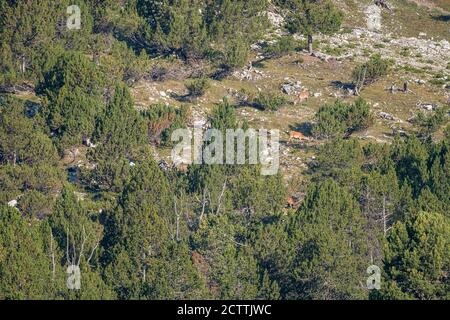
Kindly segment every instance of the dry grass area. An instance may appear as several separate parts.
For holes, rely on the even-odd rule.
[[[188,99],[184,81],[148,81],[142,80],[130,88],[135,101],[136,108],[141,110],[159,103],[177,106],[188,105],[190,109],[191,123],[199,117],[206,118],[216,104],[233,91],[244,89],[249,92],[270,91],[281,93],[281,85],[287,81],[299,81],[312,95],[306,102],[298,105],[288,104],[275,112],[263,111],[249,107],[237,107],[238,119],[247,121],[253,128],[278,129],[282,132],[281,157],[282,172],[291,189],[300,190],[305,181],[305,172],[308,168],[306,164],[314,158],[320,141],[313,141],[305,143],[289,143],[287,131],[292,130],[304,131],[314,120],[314,114],[322,105],[333,103],[337,98],[351,103],[355,96],[349,96],[337,85],[350,83],[351,72],[357,61],[368,56],[372,53],[390,49],[388,44],[379,43],[377,47],[362,39],[353,40],[341,49],[345,52],[361,44],[363,53],[366,45],[370,46],[365,54],[358,54],[353,58],[337,61],[325,62],[302,53],[294,53],[281,58],[264,60],[254,64],[254,68],[263,76],[250,80],[240,80],[232,76],[219,81],[215,80],[210,81],[211,86],[203,97],[192,100]],[[405,67],[404,62],[413,59],[419,61],[420,57],[400,56],[399,51],[394,54],[397,61],[403,63],[393,68],[389,75],[363,90],[362,97],[369,102],[376,119],[375,124],[366,131],[353,134],[365,140],[387,143],[392,139],[392,126],[410,130],[415,130],[407,120],[419,112],[418,102],[442,104],[446,103],[446,90],[439,86],[430,84],[429,80],[434,77],[436,71]],[[393,14],[383,10],[383,36],[392,39],[400,37],[418,37],[420,33],[426,33],[427,38],[450,40],[450,25],[447,19],[450,8],[450,0],[422,1],[390,0],[394,8]],[[344,31],[346,26],[364,28],[366,23],[364,8],[373,2],[370,0],[341,0],[337,2],[345,12]],[[404,81],[409,81],[411,93],[398,92],[394,94],[388,89],[395,83],[397,87],[401,87]],[[170,160],[170,148],[155,148],[155,154],[158,158]],[[396,122],[379,118],[379,112],[386,112],[399,119]],[[35,102],[40,102],[35,95],[27,93],[19,98]],[[320,46],[320,51],[334,50],[325,39]],[[85,152],[81,152],[78,160],[83,161]],[[419,84],[417,79],[425,79],[427,83]],[[434,65],[432,61],[424,61],[424,64]],[[449,67],[443,73],[449,75]]]
[[[211,80],[211,87],[203,97],[193,101],[180,101],[179,96],[186,94],[184,82],[170,81],[165,82],[139,83],[133,90],[137,105],[146,105],[157,102],[175,105],[188,104],[193,114],[207,115],[231,90],[245,89],[252,92],[263,91],[276,91],[281,94],[281,86],[286,80],[299,81],[312,95],[309,100],[299,105],[288,104],[275,112],[263,111],[249,107],[237,107],[237,113],[240,120],[245,120],[254,128],[277,129],[281,130],[281,170],[291,190],[301,190],[304,183],[305,172],[308,168],[306,164],[313,159],[317,151],[317,146],[323,142],[313,140],[306,143],[289,143],[287,130],[304,130],[314,119],[315,112],[324,104],[333,103],[337,98],[349,102],[354,100],[355,96],[345,96],[345,92],[336,86],[337,82],[346,83],[350,81],[351,71],[355,64],[352,60],[325,62],[302,53],[295,53],[281,58],[267,60],[256,64],[256,69],[263,74],[263,78],[247,81],[240,81],[232,76],[220,81]],[[398,68],[393,70],[389,75],[363,90],[361,96],[369,102],[376,119],[375,124],[365,132],[356,133],[355,135],[365,140],[387,143],[392,139],[392,125],[409,130],[413,127],[407,120],[419,112],[418,101],[442,104],[446,102],[443,89],[427,84],[418,84],[412,81],[417,78],[417,74]],[[410,93],[398,92],[394,94],[388,90],[394,82],[399,88],[405,80],[410,80]],[[385,120],[377,115],[381,111],[386,112],[399,119],[398,121]],[[170,156],[170,149],[157,149],[159,156],[168,160]]]
[[[450,2],[447,0],[409,0],[421,6],[424,6],[428,8],[438,8],[442,9],[446,11],[450,11]]]
[[[450,1],[446,0],[388,0],[393,9],[393,13],[382,9],[383,21],[383,33],[390,33],[394,36],[416,37],[421,33],[425,33],[430,37],[437,39],[450,39],[449,15],[450,13]],[[341,9],[345,11],[344,22],[344,26],[366,28],[365,8],[369,5],[373,4],[373,0],[337,0],[336,3]]]

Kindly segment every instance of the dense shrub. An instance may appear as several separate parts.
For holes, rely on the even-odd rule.
[[[422,112],[418,113],[416,117],[413,120],[414,123],[419,126],[421,134],[427,136],[435,132],[444,124],[449,120],[447,114],[449,108],[441,107],[436,109],[434,113],[428,115]]]
[[[279,108],[287,103],[287,99],[282,95],[272,92],[260,92],[253,100],[253,104],[254,106],[263,110],[275,111],[279,109]]]
[[[339,100],[334,103],[335,104],[322,106],[316,114],[316,123],[313,128],[313,134],[319,138],[330,138],[345,134],[349,134],[352,132],[367,129],[373,122],[373,117],[370,111],[369,105],[361,98],[360,98],[350,105],[346,104]]]
[[[171,143],[170,137],[172,132],[177,129],[185,127],[185,122],[187,118],[187,109],[183,107],[181,108],[176,108],[172,106],[167,106],[162,104],[158,104],[149,107],[147,110],[142,112],[142,116],[146,119],[148,136],[151,142],[159,144],[160,143],[164,145],[170,145]]]
[[[273,57],[279,57],[287,54],[297,49],[298,45],[297,41],[291,36],[284,36],[279,38],[276,42],[271,43],[264,47],[264,53],[266,56]]]
[[[232,71],[239,68],[243,67],[247,63],[249,52],[249,48],[245,41],[238,37],[238,38],[230,40],[222,55],[221,64],[222,68],[228,71]]]
[[[390,61],[386,59],[382,59],[380,54],[376,54],[371,56],[368,62],[357,65],[354,69],[352,73],[352,79],[355,86],[358,92],[365,86],[370,84],[376,81],[380,78],[384,76],[388,73],[390,65]]]
[[[192,80],[185,84],[187,91],[188,89],[188,94],[192,97],[198,97],[203,96],[210,87],[209,80],[206,78],[202,77],[197,79]]]

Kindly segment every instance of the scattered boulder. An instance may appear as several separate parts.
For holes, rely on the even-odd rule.
[[[93,143],[92,142],[90,138],[87,138],[83,139],[83,144],[88,147],[91,148],[96,148],[97,145]]]
[[[317,58],[325,62],[335,61],[336,59],[336,58],[330,55],[316,51],[312,53],[312,56]]]
[[[170,168],[169,164],[164,160],[161,160],[159,163],[159,165],[160,169],[164,171],[168,171]]]
[[[275,28],[279,28],[283,26],[284,24],[285,19],[279,14],[274,12],[268,11],[267,13],[267,17],[269,21]]]
[[[367,29],[373,31],[380,31],[381,29],[381,22],[382,18],[381,11],[380,7],[375,4],[367,7],[366,11],[367,25]]]
[[[12,200],[7,203],[9,207],[13,207],[13,208],[17,207],[18,203],[17,199],[14,199]]]
[[[295,95],[302,91],[302,87],[303,88],[300,81],[294,81],[296,82],[290,81],[282,85],[282,92],[288,95]]]
[[[1,85],[0,88],[0,93],[20,94],[21,94],[30,93],[28,94],[34,93],[34,89],[35,89],[33,85],[26,83],[21,83],[23,84],[5,85]]]
[[[390,114],[385,112],[379,112],[379,116],[384,119],[386,120],[395,121],[401,121],[401,120]]]
[[[426,83],[426,81],[422,79],[416,79],[414,80],[417,84],[422,85]]]
[[[418,102],[416,106],[424,110],[431,111],[436,110],[438,107],[438,105],[434,103],[422,102]]]
[[[243,69],[233,72],[233,76],[241,81],[250,81],[262,79],[268,77],[261,71],[256,69],[250,64],[249,66],[243,68]]]

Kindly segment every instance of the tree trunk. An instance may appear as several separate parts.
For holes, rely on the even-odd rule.
[[[21,73],[24,74],[25,74],[26,68],[26,63],[25,56],[22,56],[21,67]]]
[[[309,54],[311,54],[312,56],[313,52],[313,39],[312,35],[308,35],[308,50]]]
[[[386,213],[386,196],[383,196],[383,210],[382,214],[383,224],[383,229],[384,235],[386,238],[387,228],[387,223],[386,218],[387,220]]]
[[[55,256],[53,248],[53,235],[51,231],[50,233],[51,237],[50,246],[51,255],[52,265],[52,276],[51,280],[54,281],[55,281]]]
[[[176,241],[178,242],[180,241],[179,236],[179,217],[177,214],[176,221]]]

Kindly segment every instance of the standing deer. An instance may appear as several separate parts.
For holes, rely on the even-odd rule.
[[[291,208],[291,209],[295,208],[295,205],[296,207],[298,200],[291,196],[290,195],[287,199],[287,208]]]
[[[294,131],[289,131],[289,142],[291,142],[291,140],[307,141],[310,139],[304,135],[300,132]]]
[[[310,95],[308,91],[302,91],[298,93],[297,96],[296,100],[294,101],[294,105],[300,104],[304,102],[305,101],[307,101]]]

